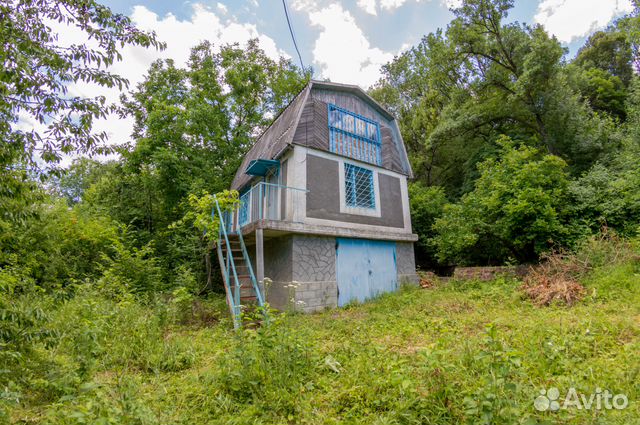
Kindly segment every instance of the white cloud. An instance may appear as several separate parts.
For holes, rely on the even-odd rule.
[[[458,8],[461,6],[462,6],[462,0],[441,0],[441,4],[447,8],[449,9],[453,9]]]
[[[536,23],[542,24],[549,32],[553,34],[562,42],[570,43],[573,39],[585,36],[596,30],[604,28],[613,18],[633,10],[633,6],[631,0],[543,0],[539,5],[534,19]]]
[[[377,15],[376,6],[376,0],[357,0],[357,5],[366,12],[372,15]]]
[[[383,9],[390,10],[398,8],[404,4],[406,0],[380,0],[380,4]]]
[[[142,81],[151,63],[160,58],[173,58],[177,66],[184,66],[188,59],[191,48],[200,42],[206,40],[213,42],[216,47],[229,43],[238,43],[243,46],[251,38],[258,38],[261,47],[269,57],[276,59],[280,56],[289,57],[286,53],[277,47],[275,41],[266,35],[259,33],[255,25],[247,23],[240,23],[231,18],[221,18],[221,14],[226,12],[226,7],[221,3],[217,4],[218,13],[200,4],[193,4],[190,19],[181,20],[170,14],[161,17],[144,6],[134,6],[131,18],[134,24],[140,29],[156,32],[158,39],[167,43],[167,47],[165,51],[128,46],[121,50],[122,61],[115,63],[109,70],[128,79],[130,83],[129,89],[135,89],[136,84]],[[132,119],[122,120],[114,116],[104,120],[97,120],[94,125],[95,131],[106,131],[109,137],[109,143],[120,144],[129,140],[133,125]],[[74,95],[92,97],[101,95],[106,97],[108,102],[117,102],[120,94],[119,90],[105,88],[94,84],[78,83],[69,86],[69,92]],[[91,40],[87,40],[86,34],[79,30],[55,23],[51,25],[60,35],[60,44],[67,45],[73,43],[91,45]]]
[[[358,26],[350,12],[346,11],[340,4],[335,3],[325,7],[316,9],[312,3],[302,0],[293,3],[294,9],[307,11],[311,25],[320,28],[320,33],[315,42],[313,52],[314,62],[319,68],[321,78],[328,78],[337,82],[356,84],[366,88],[376,82],[380,75],[380,67],[392,59],[394,55],[372,46],[362,31]]]

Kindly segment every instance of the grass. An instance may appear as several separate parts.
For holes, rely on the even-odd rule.
[[[16,404],[10,404],[10,420],[17,423],[108,424],[336,424],[341,423],[384,424],[513,424],[517,423],[600,424],[640,424],[640,266],[636,258],[620,264],[599,266],[584,279],[588,296],[570,307],[559,305],[536,307],[518,291],[521,282],[502,278],[491,282],[447,282],[430,289],[406,288],[368,303],[311,315],[280,315],[270,327],[235,333],[224,311],[224,300],[209,301],[210,308],[220,310],[219,321],[208,321],[206,326],[184,325],[165,319],[171,315],[158,307],[143,307],[132,303],[114,304],[88,295],[66,303],[52,315],[51,322],[67,336],[54,347],[39,347],[40,357],[59,365],[60,376],[72,376],[75,381],[56,393],[43,382],[46,391],[29,390]],[[533,402],[542,389],[559,388],[562,399],[570,387],[588,396],[598,388],[627,395],[630,404],[624,410],[568,409],[553,413],[534,410]],[[80,318],[72,323],[58,323],[71,317]],[[54,376],[43,380],[56,383]]]

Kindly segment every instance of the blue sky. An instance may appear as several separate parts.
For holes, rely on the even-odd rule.
[[[448,7],[461,0],[287,0],[293,26],[305,65],[314,67],[314,78],[327,78],[333,81],[354,84],[367,88],[379,79],[381,66],[400,53],[418,42],[424,35],[446,26],[453,16]],[[245,44],[249,39],[258,38],[263,49],[270,57],[289,56],[297,63],[297,58],[285,19],[281,0],[258,1],[198,0],[181,2],[168,0],[102,0],[115,11],[128,15],[139,28],[156,31],[159,38],[167,43],[167,49],[161,52],[143,48],[126,46],[122,51],[123,60],[113,65],[111,70],[127,78],[133,87],[143,80],[150,64],[158,58],[173,58],[180,67],[186,63],[191,48],[203,40],[209,40],[218,46],[228,43]],[[574,54],[589,34],[606,26],[617,17],[632,10],[631,0],[517,0],[509,19],[531,24],[540,23],[570,49],[570,56]],[[109,118],[96,122],[95,130],[106,131],[111,143],[123,143],[130,139],[132,120]],[[91,84],[80,83],[70,86],[70,93],[81,96],[105,95],[108,101],[117,102],[120,92]],[[82,32],[74,28],[54,28],[67,43],[91,43]],[[36,121],[25,119],[21,126],[39,126]]]
[[[317,77],[369,86],[378,79],[379,67],[401,51],[417,43],[423,35],[445,27],[454,15],[447,8],[459,0],[350,0],[346,1],[328,0],[287,0],[292,22],[304,64],[313,66]],[[266,50],[273,56],[284,54],[297,60],[280,0],[256,1],[204,0],[200,1],[140,0],[133,2],[122,0],[107,0],[106,4],[115,11],[129,15],[143,28],[156,30],[161,38],[169,44],[169,51],[181,49],[187,52],[190,46],[205,38],[220,43],[235,41],[241,42],[248,37],[260,37]],[[510,19],[530,23],[541,23],[565,45],[573,56],[589,34],[631,9],[630,0],[516,0]],[[211,22],[208,32],[202,20]]]

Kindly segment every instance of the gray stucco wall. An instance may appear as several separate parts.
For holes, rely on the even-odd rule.
[[[272,306],[278,309],[284,309],[287,305],[290,296],[289,289],[285,286],[290,284],[292,280],[292,271],[293,261],[292,256],[293,236],[290,235],[277,238],[269,239],[264,242],[264,268],[265,278],[269,278],[272,282],[266,287],[266,299]]]
[[[412,242],[396,242],[396,259],[398,278],[398,283],[419,283],[419,278],[416,273],[415,261],[414,246]]]
[[[308,154],[306,163],[307,171],[307,203],[306,211],[307,217],[347,222],[400,228],[404,228],[404,220],[400,181],[397,177],[390,176],[386,174],[378,173],[381,209],[381,217],[374,217],[350,214],[340,212],[340,190],[339,162],[330,159]]]

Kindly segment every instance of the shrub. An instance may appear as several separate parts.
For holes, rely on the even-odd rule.
[[[599,163],[595,165],[578,179],[572,182],[569,187],[569,193],[572,199],[574,220],[588,226],[595,232],[603,225],[628,235],[633,235],[640,224],[640,166],[640,147],[628,141],[624,149],[615,155],[608,164]]]
[[[105,260],[114,254],[113,244],[119,239],[118,228],[114,223],[104,217],[91,215],[77,208],[69,208],[64,202],[60,201],[53,204],[38,206],[36,215],[23,223],[15,224],[11,231],[15,234],[16,243],[1,246],[2,251],[13,253],[19,265],[30,272],[31,276],[40,287],[53,288],[67,285],[74,281],[98,278]]]
[[[510,259],[520,262],[532,262],[552,246],[566,242],[570,234],[565,221],[567,211],[566,192],[568,181],[565,162],[557,156],[544,154],[537,150],[526,146],[516,148],[507,137],[498,142],[502,147],[499,158],[486,160],[479,165],[480,174],[473,191],[463,196],[459,203],[445,206],[443,217],[436,219],[434,227],[436,234],[434,241],[440,261],[496,263],[502,263]]]
[[[411,214],[411,219],[413,227],[413,231],[419,235],[419,240],[417,246],[417,256],[422,263],[431,264],[436,264],[437,262],[435,250],[431,241],[433,223],[442,215],[444,207],[447,201],[443,188],[439,187],[428,187],[418,183],[409,184],[409,194]]]
[[[151,296],[154,292],[162,289],[161,270],[151,245],[147,245],[139,249],[135,248],[129,249],[121,241],[114,241],[115,258],[103,257],[105,263],[103,275],[97,283],[102,290],[116,298],[125,297],[129,294],[147,298]]]

